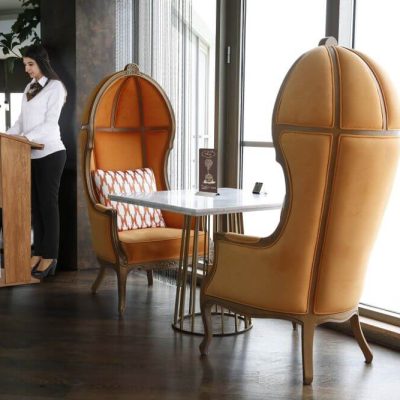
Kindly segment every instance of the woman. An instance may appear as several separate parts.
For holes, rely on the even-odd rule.
[[[23,58],[25,70],[32,80],[25,89],[21,108],[21,113],[17,121],[6,133],[23,136],[31,141],[44,144],[44,150],[32,150],[31,154],[32,192],[32,221],[34,236],[34,252],[31,259],[32,277],[42,279],[55,272],[57,261],[59,241],[59,222],[58,195],[61,177],[66,159],[66,150],[60,136],[60,130],[58,122],[62,108],[66,98],[66,90],[58,76],[51,67],[47,51],[41,45],[32,45],[26,51]]]

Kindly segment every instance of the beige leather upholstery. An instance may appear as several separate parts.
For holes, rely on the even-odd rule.
[[[278,111],[276,114],[276,124],[287,124],[310,127],[332,127],[334,123],[334,103],[335,89],[332,83],[333,76],[332,71],[333,67],[332,62],[325,47],[320,47],[310,51],[304,55],[287,77],[285,89],[278,101]],[[303,99],[299,103],[299,98]]]
[[[332,135],[312,133],[312,134],[285,132],[281,136],[281,143],[284,149],[286,163],[294,200],[289,204],[290,216],[285,225],[284,231],[272,242],[264,245],[262,240],[254,245],[246,241],[242,244],[237,242],[223,241],[218,246],[216,262],[218,266],[212,280],[205,286],[205,293],[212,296],[255,307],[282,312],[306,313],[312,265],[314,259],[322,209],[322,204],[328,171],[328,163]],[[238,290],[241,285],[247,290]],[[246,268],[242,265],[246,259]]]
[[[217,303],[248,315],[284,318],[303,325],[303,370],[305,383],[312,382],[312,339],[315,326],[323,322],[351,320],[354,332],[368,362],[372,361],[372,355],[363,337],[358,319],[358,304],[362,291],[368,260],[390,192],[400,152],[400,104],[394,89],[383,71],[365,55],[346,48],[330,45],[317,47],[300,57],[286,76],[276,102],[273,120],[273,136],[278,162],[282,165],[286,183],[286,196],[278,229],[268,238],[258,238],[235,235],[220,235],[216,243],[216,256],[214,268],[203,285],[201,299],[204,321],[208,332],[210,304]],[[201,351],[206,354],[211,335],[207,335],[201,346]]]
[[[137,66],[129,65],[126,69],[105,78],[95,89],[89,98],[82,118],[81,143],[81,157],[84,187],[87,201],[93,246],[101,266],[100,272],[91,290],[95,292],[102,280],[105,266],[110,266],[116,271],[118,279],[119,311],[123,313],[125,306],[126,276],[131,269],[141,267],[148,270],[149,284],[152,283],[152,268],[157,269],[163,265],[170,266],[171,262],[179,260],[183,221],[183,216],[168,212],[163,212],[166,228],[154,228],[138,229],[121,232],[117,232],[116,211],[101,205],[93,185],[91,171],[98,169],[115,171],[142,168],[151,168],[154,173],[157,190],[167,190],[166,166],[169,153],[172,147],[175,131],[174,115],[169,100],[159,85],[151,78],[139,72]],[[204,248],[204,235],[200,233],[198,245],[200,255]]]

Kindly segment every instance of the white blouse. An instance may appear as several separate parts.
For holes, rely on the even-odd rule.
[[[26,86],[23,96],[20,115],[15,123],[7,132],[9,135],[21,135],[36,143],[44,144],[44,150],[32,150],[31,157],[33,159],[41,158],[58,151],[66,149],[61,139],[60,128],[58,122],[63,104],[65,103],[66,93],[64,86],[59,80],[51,80],[46,84],[48,80],[44,75],[38,82],[44,88],[34,97],[28,102],[26,94],[29,89],[31,83],[35,82],[35,78]]]

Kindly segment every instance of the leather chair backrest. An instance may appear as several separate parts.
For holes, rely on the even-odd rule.
[[[400,127],[400,103],[390,82],[380,68],[369,57],[350,49],[329,45],[316,48],[300,57],[288,73],[283,83],[275,105],[273,121],[273,138],[277,153],[277,161],[283,166],[287,193],[280,223],[274,235],[284,245],[289,286],[300,288],[302,301],[307,305],[307,311],[317,314],[329,314],[342,312],[356,307],[360,298],[369,254],[378,230],[390,192],[400,152],[400,139],[397,134]]]
[[[166,175],[166,165],[169,153],[172,147],[175,130],[174,114],[170,102],[161,87],[151,78],[144,74],[140,73],[136,65],[131,64],[126,67],[124,71],[118,72],[104,79],[93,92],[83,116],[83,126],[88,133],[82,135],[82,145],[85,150],[83,156],[86,169],[119,170],[126,170],[147,167],[152,169],[154,173],[158,190],[164,190],[168,188],[168,183]],[[89,187],[89,191],[93,194],[93,190]]]

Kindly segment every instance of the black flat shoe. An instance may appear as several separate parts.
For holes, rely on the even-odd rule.
[[[31,274],[35,272],[40,263],[41,259],[41,257],[37,262],[31,269]]]
[[[55,275],[55,272],[57,264],[57,259],[53,259],[53,260],[50,264],[45,270],[41,271],[37,270],[37,266],[31,273],[32,277],[36,278],[37,279],[43,279],[50,275]]]

